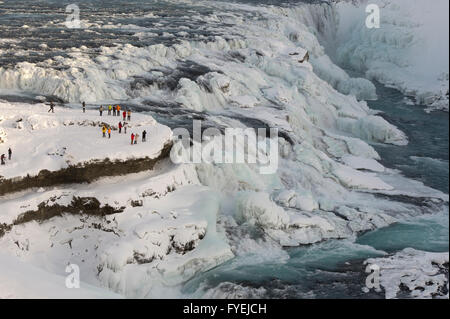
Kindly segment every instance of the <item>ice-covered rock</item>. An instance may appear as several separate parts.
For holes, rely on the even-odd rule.
[[[449,299],[449,253],[436,253],[421,251],[410,248],[406,249],[386,258],[373,258],[366,260],[364,264],[369,266],[373,269],[379,269],[379,283],[384,288],[387,299],[400,298],[417,298],[421,299],[442,298]]]
[[[329,239],[353,238],[360,233],[386,226],[410,216],[416,216],[432,210],[404,199],[420,202],[427,196],[436,206],[448,200],[448,196],[383,168],[378,162],[380,156],[369,143],[388,143],[406,146],[407,138],[403,133],[368,107],[362,99],[376,98],[375,87],[368,79],[353,78],[326,56],[330,49],[322,45],[324,39],[333,37],[339,19],[337,6],[320,3],[283,6],[250,6],[238,3],[212,2],[195,2],[226,14],[212,14],[197,20],[220,24],[220,36],[200,36],[194,40],[181,40],[174,44],[158,44],[142,47],[126,44],[97,48],[95,53],[84,47],[69,49],[66,56],[55,56],[38,64],[26,63],[0,68],[0,88],[20,90],[72,102],[130,100],[143,110],[156,111],[170,123],[189,127],[190,118],[204,118],[210,126],[248,128],[278,127],[279,147],[276,169],[272,174],[261,174],[260,163],[225,164],[217,161],[195,165],[181,164],[175,167],[163,160],[154,170],[123,176],[103,178],[90,184],[62,185],[56,189],[42,187],[36,192],[29,191],[2,198],[0,205],[0,250],[54,273],[60,273],[62,265],[73,260],[80,265],[88,283],[103,286],[130,297],[160,297],[158,287],[177,287],[199,273],[212,268],[233,257],[234,253],[257,246],[258,257],[264,258],[265,248],[247,235],[238,238],[245,244],[230,246],[230,235],[247,227],[257,229],[262,241],[271,243],[280,252],[282,247],[316,243]],[[0,175],[10,177],[34,174],[43,169],[53,171],[88,161],[130,161],[136,158],[157,156],[171,137],[170,128],[156,123],[149,115],[133,114],[128,133],[147,130],[149,143],[130,146],[129,136],[119,135],[115,129],[120,119],[58,107],[55,114],[49,114],[43,104],[32,105],[0,103],[0,152],[4,152],[11,141],[14,153],[13,161],[1,168]],[[156,33],[134,25],[106,25],[105,29],[121,29],[134,32],[137,38],[154,37]],[[101,212],[107,208],[108,214],[90,214],[89,209],[76,211],[72,204],[74,198],[87,199],[84,204]],[[385,32],[370,42],[397,46],[398,36],[391,38]],[[390,65],[364,65],[371,68],[367,75],[376,78]],[[112,140],[102,138],[100,127],[105,122],[113,127]],[[186,37],[184,31],[161,34],[167,38]],[[241,296],[240,287],[228,287],[231,296]],[[264,135],[257,145],[266,145],[270,140]],[[435,95],[426,95],[426,99],[431,103]],[[219,288],[210,296],[222,295]],[[412,88],[411,95],[419,96],[418,91]],[[395,57],[389,50],[385,50],[389,58]],[[83,21],[83,27],[89,28],[88,21]]]
[[[377,162],[376,160],[359,157],[351,155],[347,155],[342,158],[342,162],[343,161],[345,165],[349,166],[355,169],[369,170],[375,172],[384,172],[385,170],[384,166]]]
[[[442,109],[448,111],[448,83],[449,64],[448,60],[449,48],[449,28],[441,23],[448,20],[449,4],[446,0],[437,0],[431,8],[426,0],[397,0],[393,1],[377,0],[371,2],[381,8],[380,22],[381,28],[366,28],[365,23],[367,16],[364,11],[367,2],[357,3],[346,1],[341,1],[335,5],[336,14],[340,17],[335,38],[337,46],[336,59],[342,64],[366,73],[367,77],[397,88],[407,95],[412,96],[417,104],[424,104],[436,109]]]
[[[266,228],[284,228],[289,221],[289,218],[285,211],[270,199],[269,194],[261,192],[248,192],[240,195],[238,199],[236,211],[236,216],[239,221],[257,225]]]
[[[256,97],[246,95],[248,96],[234,96],[230,98],[231,102],[236,105],[240,107],[247,108],[251,108],[258,104],[258,101]]]

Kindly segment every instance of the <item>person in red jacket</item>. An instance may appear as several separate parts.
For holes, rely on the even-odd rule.
[[[121,122],[120,121],[118,126],[119,130],[119,134],[121,134],[122,128],[123,127]]]
[[[123,111],[122,116],[123,114],[123,121],[127,120],[126,119],[126,115],[127,115],[126,111]]]
[[[132,146],[134,144],[134,140],[135,136],[133,132],[131,135],[131,142]]]

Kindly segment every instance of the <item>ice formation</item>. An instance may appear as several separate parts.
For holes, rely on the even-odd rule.
[[[439,298],[449,298],[449,280],[448,276],[449,258],[449,253],[435,253],[420,251],[410,248],[408,248],[389,257],[367,259],[364,264],[371,265],[377,265],[380,270],[380,285],[384,288],[385,292],[386,298],[390,299],[400,297],[402,293],[408,297],[424,299]]]
[[[381,0],[369,2],[380,7],[380,28],[369,29],[364,26],[367,15],[362,14],[368,2],[362,1],[359,6],[355,6],[348,2],[342,1],[336,6],[340,21],[335,41],[344,45],[336,44],[336,58],[340,63],[365,73],[367,77],[399,89],[405,94],[414,98],[416,103],[428,105],[430,109],[442,109],[448,111],[449,99],[449,64],[448,60],[449,52],[449,27],[447,23],[442,23],[449,20],[449,1],[441,0],[435,1],[431,7],[427,1],[419,0],[410,1],[406,0]]]

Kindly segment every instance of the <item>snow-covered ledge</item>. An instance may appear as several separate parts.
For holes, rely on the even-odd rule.
[[[8,147],[12,148],[13,156],[11,161],[7,160],[5,165],[0,166],[0,195],[13,191],[22,190],[29,187],[38,187],[69,183],[89,182],[103,176],[112,176],[133,173],[152,168],[155,162],[162,156],[167,156],[171,146],[172,132],[169,128],[156,122],[151,116],[142,114],[132,114],[131,119],[128,123],[127,134],[118,132],[118,124],[123,120],[121,116],[110,116],[105,112],[100,116],[98,110],[88,110],[84,114],[81,109],[55,108],[55,113],[48,113],[49,106],[43,104],[29,105],[20,104],[0,103],[0,130],[1,134],[0,147],[0,154],[7,155]],[[147,142],[143,143],[140,137],[137,145],[131,145],[131,133],[137,133],[141,137],[145,129],[147,133]],[[112,131],[111,138],[102,136],[102,128],[105,124],[111,127]]]

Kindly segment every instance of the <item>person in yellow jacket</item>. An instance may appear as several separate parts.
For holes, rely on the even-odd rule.
[[[112,105],[109,105],[108,108],[108,115],[111,115],[112,107]]]
[[[103,126],[102,129],[103,137],[106,137],[106,132],[107,130],[106,126]]]

